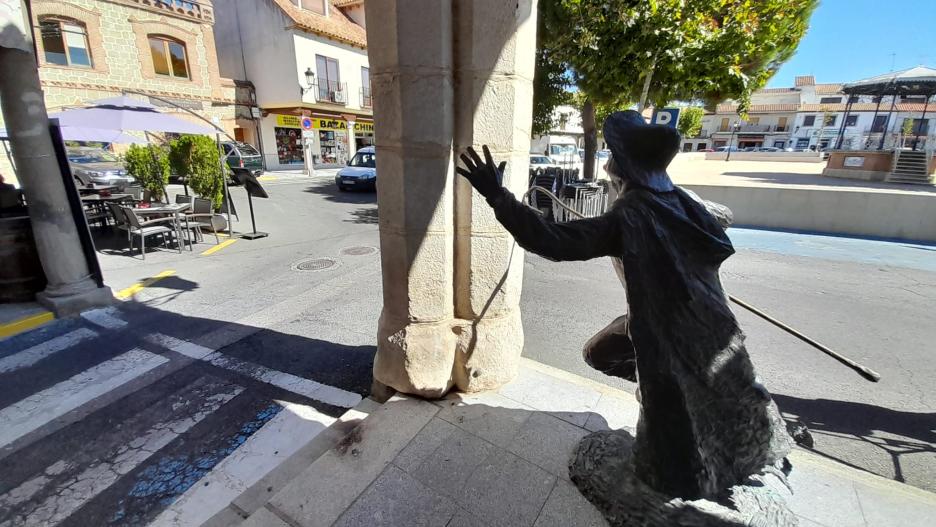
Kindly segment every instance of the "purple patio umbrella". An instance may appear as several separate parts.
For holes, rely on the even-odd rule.
[[[147,143],[146,139],[134,136],[115,130],[77,126],[65,126],[60,128],[64,140],[73,141],[111,143],[134,144],[143,144]],[[0,128],[0,140],[6,140],[8,136],[5,128]]]
[[[50,114],[49,117],[58,119],[63,129],[68,127],[106,129],[122,132],[129,131],[140,131],[156,133],[163,132],[210,135],[216,133],[214,129],[161,113],[152,105],[147,102],[124,96],[91,101],[88,106]]]

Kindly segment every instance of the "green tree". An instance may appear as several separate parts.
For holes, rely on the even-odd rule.
[[[615,101],[637,101],[641,111],[649,101],[658,107],[675,100],[701,100],[711,103],[730,98],[738,100],[740,113],[744,114],[754,91],[764,86],[784,61],[791,57],[808,26],[808,20],[819,0],[646,0],[540,0],[540,12],[548,32],[541,40],[556,60],[568,64],[578,87],[586,96],[583,106],[583,126],[585,130],[586,164],[594,158],[594,128],[588,125],[595,120],[594,104]]]
[[[169,172],[169,163],[167,154],[163,147],[153,144],[142,146],[133,144],[124,156],[124,166],[127,173],[131,176],[145,189],[149,190],[152,196],[160,200],[165,193],[165,186],[168,182]]]
[[[692,106],[690,107],[685,107],[681,109],[677,128],[684,137],[694,137],[700,132],[702,125],[702,118],[705,111],[700,107]]]
[[[568,65],[558,60],[550,48],[543,45],[541,41],[547,29],[543,27],[544,18],[540,16],[538,23],[536,60],[534,75],[533,117],[532,132],[534,136],[546,134],[557,125],[553,120],[553,110],[558,106],[571,103],[575,93],[570,91],[572,84],[572,79],[568,71]]]
[[[169,160],[174,174],[185,177],[188,185],[199,196],[211,200],[215,208],[220,207],[223,195],[224,178],[226,174],[222,174],[220,164],[220,155],[216,142],[208,136],[200,135],[184,135],[178,139],[171,141],[170,146]]]

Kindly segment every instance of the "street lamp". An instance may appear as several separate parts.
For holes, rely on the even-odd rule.
[[[732,145],[735,134],[740,128],[740,121],[736,121],[731,127],[731,133],[728,145],[727,147],[726,162],[730,160],[730,157]]]
[[[307,92],[313,89],[314,85],[315,75],[313,71],[308,66],[304,74],[306,81],[306,86],[304,87],[300,84],[300,98]]]

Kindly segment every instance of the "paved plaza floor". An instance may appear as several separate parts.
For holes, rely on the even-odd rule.
[[[233,507],[217,515],[208,525],[230,525],[238,516],[249,513],[244,527],[329,526],[465,526],[555,527],[607,525],[602,517],[569,480],[567,464],[579,440],[592,431],[622,428],[633,430],[640,407],[632,395],[525,359],[516,380],[497,391],[477,394],[454,394],[438,402],[398,396],[372,412],[348,436],[281,487],[269,488],[270,499],[256,510],[246,511]],[[794,467],[789,479],[794,493],[789,505],[803,527],[929,527],[936,516],[935,495],[796,450],[790,458]]]

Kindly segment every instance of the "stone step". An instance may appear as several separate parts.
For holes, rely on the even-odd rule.
[[[371,414],[380,408],[381,404],[369,398],[365,398],[356,406],[346,412],[331,425],[266,474],[252,486],[246,489],[225,508],[204,523],[201,527],[225,527],[236,525],[275,525],[270,519],[276,517],[263,507],[276,493],[283,489],[321,456],[335,447]],[[257,516],[251,524],[246,518]]]

